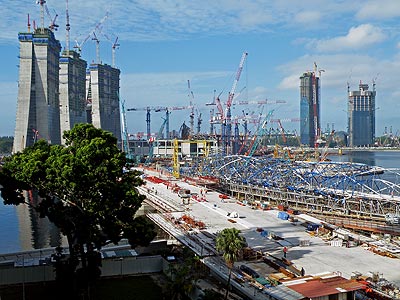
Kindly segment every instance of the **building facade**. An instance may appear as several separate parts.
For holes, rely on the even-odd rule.
[[[349,137],[348,141],[350,147],[365,146],[371,146],[374,144],[375,136],[375,100],[376,96],[375,85],[373,86],[373,90],[369,92],[369,86],[360,82],[358,91],[348,91],[348,133]]]
[[[300,78],[300,136],[302,145],[307,145],[311,147],[316,146],[318,139],[320,135],[320,78],[316,76],[316,72],[305,72]]]
[[[91,64],[86,74],[86,84],[87,112],[88,122],[93,124],[96,128],[100,128],[110,132],[121,142],[121,122],[120,109],[119,92],[120,70],[107,65],[97,64]]]
[[[61,143],[65,144],[63,137],[62,138],[64,131],[72,129],[77,123],[87,123],[86,108],[86,87],[85,83],[86,79],[86,71],[87,65],[86,61],[82,60],[77,52],[69,50],[64,50],[60,58],[60,72],[59,76],[60,84],[59,88],[60,94],[60,119],[61,139]]]
[[[37,139],[44,139],[52,144],[61,144],[60,125],[59,92],[59,57],[61,49],[61,44],[55,37],[52,31],[46,28],[37,28],[34,32],[20,33],[18,35],[20,50],[18,91],[18,95],[16,115],[16,122],[13,149],[14,153],[21,151],[27,147],[33,145]]]

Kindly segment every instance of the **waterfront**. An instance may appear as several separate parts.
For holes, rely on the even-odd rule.
[[[45,219],[41,219],[33,212],[25,206],[13,207],[15,206],[5,206],[2,199],[0,197],[0,225],[2,229],[0,233],[0,253],[7,253],[55,246],[61,243],[61,237],[57,229]],[[374,166],[379,166],[385,168],[395,169],[400,168],[400,151],[356,151],[349,152],[344,155],[330,155],[327,157],[333,161],[342,162],[350,161],[356,163],[363,163]]]

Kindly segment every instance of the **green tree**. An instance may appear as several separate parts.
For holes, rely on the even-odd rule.
[[[99,267],[101,263],[97,250],[109,243],[117,243],[123,238],[127,238],[133,248],[138,245],[147,245],[155,236],[154,225],[144,217],[135,217],[135,213],[140,207],[145,196],[139,194],[137,187],[143,184],[138,172],[123,172],[126,161],[125,154],[117,148],[117,140],[111,133],[97,128],[89,124],[78,124],[71,130],[64,133],[67,146],[51,145],[42,140],[6,159],[0,174],[1,195],[5,203],[14,205],[25,204],[32,206],[42,217],[46,217],[58,227],[67,238],[70,255],[65,264],[58,264],[57,277],[62,278],[69,274],[80,282],[89,283],[99,276]],[[41,200],[36,204],[29,202],[23,193],[29,189],[37,192]],[[79,260],[81,268],[77,269]]]
[[[217,251],[222,252],[223,257],[229,269],[229,273],[228,278],[226,291],[224,299],[226,300],[228,296],[229,292],[231,278],[233,266],[235,261],[237,261],[239,255],[243,248],[247,245],[246,241],[244,237],[240,235],[240,230],[233,228],[226,228],[220,232],[217,236],[216,241],[216,247]]]
[[[13,141],[13,137],[0,137],[0,154],[10,154],[12,151]]]
[[[196,282],[203,274],[204,270],[202,268],[204,266],[197,255],[195,255],[187,248],[183,248],[182,259],[178,264],[172,263],[169,266],[167,273],[169,273],[171,277],[171,281],[168,286],[168,299],[175,300],[180,300],[189,299],[188,295],[192,292]]]

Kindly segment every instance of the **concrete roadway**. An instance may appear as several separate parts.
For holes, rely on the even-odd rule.
[[[353,272],[359,272],[364,275],[370,272],[377,272],[396,285],[400,287],[400,260],[375,254],[361,246],[348,248],[344,247],[335,247],[318,237],[312,236],[305,231],[305,227],[301,225],[302,220],[300,215],[296,224],[277,218],[278,211],[274,210],[264,211],[251,209],[250,207],[238,205],[234,199],[228,199],[222,202],[217,192],[213,191],[205,193],[206,202],[198,202],[192,199],[189,204],[182,205],[182,199],[163,184],[155,184],[146,180],[146,185],[152,194],[162,201],[174,202],[174,205],[181,207],[180,212],[170,212],[176,218],[186,214],[197,220],[204,222],[209,233],[214,234],[226,228],[235,227],[241,231],[249,246],[257,250],[279,257],[283,255],[283,247],[287,245],[288,251],[287,256],[299,269],[304,268],[307,274],[316,274],[324,272],[340,272],[344,278],[350,278]],[[201,191],[203,187],[191,185],[185,182],[175,181],[180,187],[189,189],[201,196]],[[278,240],[262,237],[255,229],[260,228],[284,239]],[[146,170],[146,174],[167,179],[158,173],[150,172]],[[231,218],[226,215],[232,212],[237,212],[240,218]],[[310,242],[308,246],[300,246],[301,240]],[[197,239],[206,240],[205,235],[196,235]],[[210,240],[203,242],[210,246]],[[229,219],[237,222],[232,224]]]

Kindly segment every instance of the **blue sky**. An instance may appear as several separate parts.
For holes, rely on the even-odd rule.
[[[370,84],[375,80],[377,93],[376,108],[376,136],[382,135],[386,126],[396,135],[400,129],[400,86],[399,82],[400,56],[400,0],[394,0],[306,0],[302,1],[290,0],[269,1],[221,0],[184,1],[108,0],[87,1],[69,0],[71,46],[75,45],[75,39],[80,44],[108,12],[108,17],[101,25],[101,33],[96,34],[100,41],[100,56],[103,63],[111,64],[111,46],[117,36],[120,46],[116,51],[116,66],[121,69],[121,97],[125,102],[125,108],[139,108],[149,106],[188,106],[190,102],[188,79],[194,96],[192,100],[203,119],[202,131],[209,131],[210,106],[204,104],[213,101],[214,89],[224,103],[227,99],[243,52],[248,54],[236,91],[242,91],[235,101],[243,100],[285,100],[286,104],[270,104],[263,107],[238,105],[233,108],[233,115],[242,115],[243,111],[251,114],[274,109],[274,119],[288,119],[299,118],[299,76],[312,68],[315,61],[325,72],[321,73],[321,124],[322,130],[333,123],[336,130],[347,130],[347,81],[352,90],[357,90],[359,81]],[[2,9],[0,13],[0,53],[3,61],[0,70],[0,136],[14,135],[18,72],[18,32],[27,30],[27,14],[40,25],[40,6],[33,0],[21,0],[13,2],[0,0]],[[55,34],[65,47],[65,1],[46,0],[50,15],[59,15],[56,21],[60,27]],[[145,112],[126,113],[129,133],[146,132]],[[188,126],[190,110],[172,111],[170,129],[178,129],[184,121]],[[89,38],[82,48],[82,57],[89,62],[96,59],[95,43]],[[157,132],[162,122],[163,113],[152,113],[151,132]],[[283,122],[283,127],[287,130],[299,129],[299,122]],[[51,22],[45,14],[45,25]]]

